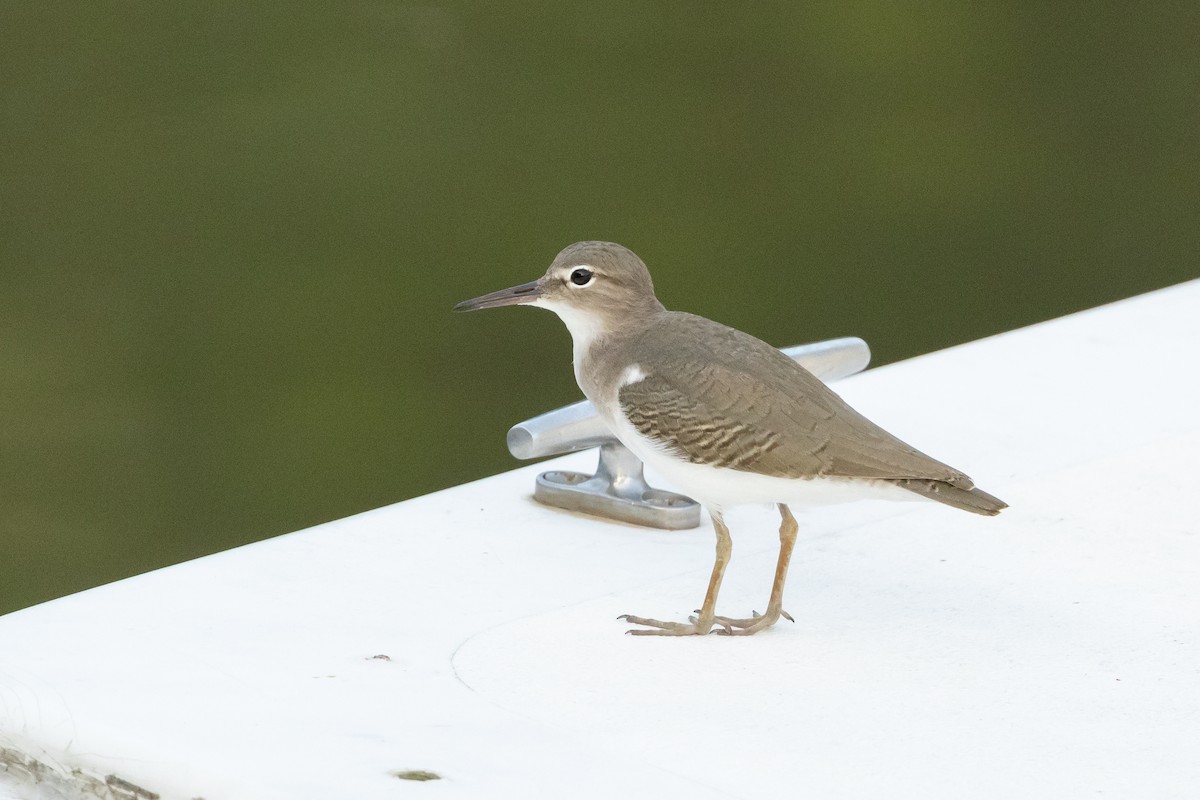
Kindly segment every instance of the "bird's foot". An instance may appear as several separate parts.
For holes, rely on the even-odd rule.
[[[741,636],[752,635],[775,624],[781,616],[794,623],[794,618],[787,612],[780,608],[774,609],[769,607],[765,616],[752,611],[752,618],[731,618],[720,616],[714,617],[714,625],[719,626],[715,633],[720,635]]]
[[[625,632],[630,635],[641,636],[674,636],[705,635],[712,632],[713,623],[712,619],[705,621],[695,616],[689,617],[688,623],[655,620],[626,614],[617,618],[636,625],[646,626],[646,629],[632,629]]]

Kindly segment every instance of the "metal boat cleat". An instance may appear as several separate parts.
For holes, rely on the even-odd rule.
[[[543,414],[513,426],[506,435],[510,454],[519,459],[532,459],[599,447],[599,462],[595,475],[558,469],[544,472],[536,478],[534,498],[544,504],[643,526],[673,530],[693,528],[700,524],[700,505],[689,497],[652,487],[645,481],[642,461],[615,438],[599,417],[590,401],[584,400]],[[783,352],[825,382],[862,372],[870,361],[870,349],[865,341],[854,336],[783,348]]]

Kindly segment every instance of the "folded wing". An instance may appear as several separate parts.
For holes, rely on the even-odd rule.
[[[647,332],[637,348],[639,366],[646,377],[619,389],[618,401],[629,422],[643,435],[691,462],[788,478],[835,477],[941,482],[970,493],[974,485],[968,476],[902,442],[855,411],[821,381],[774,348],[749,335],[705,319],[685,314],[670,314],[665,323]],[[711,342],[710,350],[697,349],[696,342]]]

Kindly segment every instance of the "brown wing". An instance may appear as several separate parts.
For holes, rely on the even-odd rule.
[[[967,476],[911,447],[857,413],[818,379],[771,346],[751,336],[702,318],[673,312],[645,335],[636,347],[637,362],[647,378],[619,389],[620,409],[640,433],[694,463],[793,478],[821,476],[890,479],[921,479],[941,481],[968,491],[974,486]]]

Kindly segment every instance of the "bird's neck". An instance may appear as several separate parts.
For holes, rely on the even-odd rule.
[[[571,335],[573,342],[573,361],[576,380],[584,394],[595,403],[605,383],[604,377],[608,371],[602,363],[619,351],[622,343],[641,334],[652,325],[659,315],[668,313],[658,304],[656,308],[640,309],[620,316],[599,314],[570,307],[551,308],[563,321]]]
[[[552,308],[568,329],[573,341],[574,362],[577,376],[581,365],[594,343],[612,335],[616,326],[606,317],[571,307]]]

